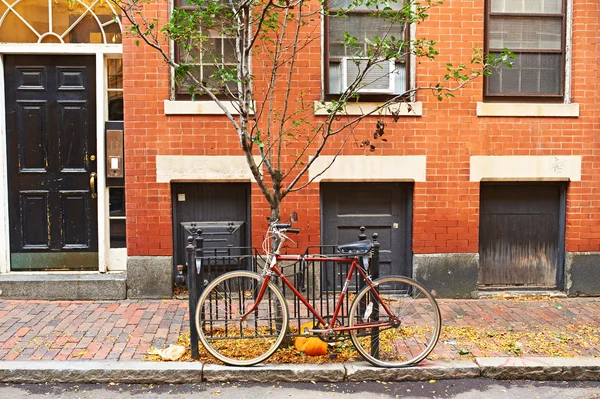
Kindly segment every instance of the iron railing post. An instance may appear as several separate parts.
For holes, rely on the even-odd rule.
[[[190,228],[191,235],[187,239],[188,243],[186,247],[187,255],[187,273],[189,312],[190,334],[190,338],[192,358],[197,359],[199,358],[198,342],[198,332],[197,332],[194,320],[197,303],[197,293],[196,266],[195,268],[196,260],[196,255],[195,238],[197,231],[195,227]]]
[[[379,279],[380,244],[378,241],[378,234],[373,232],[373,254],[371,260],[371,275],[373,280]],[[379,356],[379,327],[374,327],[371,332],[371,355],[376,358],[380,357]],[[372,319],[378,322],[379,316],[379,306],[378,301],[373,301],[373,309],[371,315]]]

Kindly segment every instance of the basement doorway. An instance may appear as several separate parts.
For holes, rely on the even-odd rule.
[[[479,283],[482,288],[491,287],[506,287],[548,289],[558,289],[562,284],[564,257],[564,243],[566,200],[566,182],[524,182],[522,183],[482,183],[480,194],[480,229],[479,248],[480,262]]]
[[[187,226],[192,222],[216,225],[223,224],[218,222],[233,222],[240,228],[236,233],[236,246],[251,247],[250,212],[250,184],[242,183],[172,183],[174,255],[174,277],[176,273],[177,264],[185,265],[186,261],[186,249],[188,233],[183,225]]]
[[[397,275],[412,276],[412,203],[413,183],[321,183],[322,209],[322,245],[333,245],[346,243],[358,240],[361,225],[366,227],[366,234],[368,239],[372,239],[372,233],[378,233],[380,245],[380,276]],[[334,281],[333,276],[328,276],[327,281]],[[325,289],[329,288],[325,282]]]

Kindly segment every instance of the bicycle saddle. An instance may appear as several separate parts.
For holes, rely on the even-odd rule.
[[[364,240],[362,241],[358,241],[346,244],[339,245],[337,248],[342,254],[351,255],[365,255],[370,252],[373,246],[372,242],[368,240]]]

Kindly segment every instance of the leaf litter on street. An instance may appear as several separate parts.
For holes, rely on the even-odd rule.
[[[427,359],[435,361],[460,360],[469,360],[476,357],[529,356],[568,357],[585,356],[600,357],[600,332],[597,326],[589,323],[567,324],[534,325],[525,323],[513,322],[509,325],[492,324],[485,328],[485,322],[475,325],[457,325],[450,323],[443,325],[437,346]],[[327,355],[317,356],[309,356],[295,348],[292,339],[290,345],[281,347],[265,362],[274,364],[289,363],[297,364],[310,363],[335,363],[359,361],[363,360],[354,348],[350,340],[338,341],[329,345]],[[493,299],[501,301],[523,302],[528,301],[549,301],[549,306],[561,312],[566,310],[559,298],[536,295],[516,295],[502,294]],[[177,344],[185,347],[186,351],[179,361],[194,361],[191,356],[190,336],[188,331],[186,334],[179,336]],[[199,360],[205,363],[219,363],[199,344]],[[242,349],[250,355],[253,348],[239,348],[240,342],[232,338],[228,343],[233,350]],[[147,354],[145,359],[151,361],[165,361],[157,354]],[[468,314],[463,312],[452,316],[462,323]],[[418,328],[412,327],[411,333],[419,334]]]

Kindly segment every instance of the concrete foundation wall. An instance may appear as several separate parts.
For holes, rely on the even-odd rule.
[[[572,252],[566,254],[565,261],[565,289],[568,296],[596,296],[600,295],[600,252]]]
[[[134,256],[127,259],[127,298],[135,299],[150,298],[171,298],[173,286],[173,264],[172,257],[168,256]]]
[[[422,254],[414,255],[413,260],[413,275],[415,279],[424,285],[438,298],[471,298],[476,297],[479,266],[479,254],[463,253],[461,254]]]

